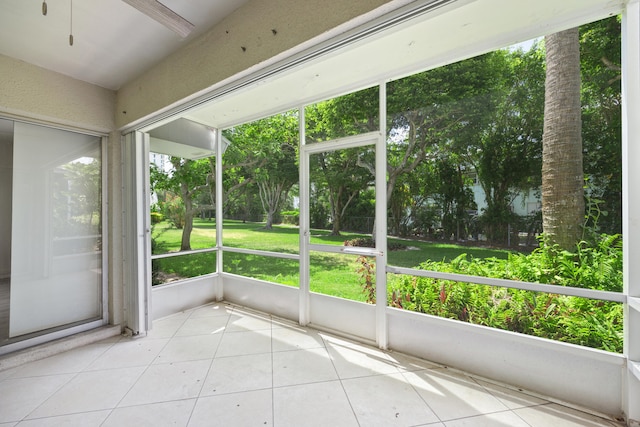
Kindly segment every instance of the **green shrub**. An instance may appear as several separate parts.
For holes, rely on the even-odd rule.
[[[391,276],[389,282],[389,305],[410,310],[497,328],[615,352],[622,352],[623,342],[623,309],[621,304],[575,297],[504,288],[411,276]],[[464,254],[449,262],[426,261],[419,268],[426,270],[567,286],[581,287],[618,292],[622,290],[622,250],[620,235],[602,235],[595,243],[579,242],[575,252],[563,251],[543,243],[530,255],[512,254],[506,260],[493,258],[481,259],[471,258]]]
[[[375,248],[375,241],[371,238],[360,237],[344,241],[344,246],[362,247]],[[400,243],[392,242],[388,242],[387,247],[389,251],[402,250],[406,250],[407,246]]]
[[[283,223],[286,224],[299,225],[299,211],[295,210],[291,211],[284,211],[280,213],[281,218]]]
[[[159,212],[151,212],[150,215],[152,224],[156,224],[161,222],[164,220],[164,216]]]
[[[184,203],[181,198],[177,197],[170,200],[168,200],[164,203],[163,208],[164,215],[169,221],[172,225],[178,229],[182,229],[184,227],[185,219],[185,208]]]

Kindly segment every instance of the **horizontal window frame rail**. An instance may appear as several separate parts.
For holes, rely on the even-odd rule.
[[[326,252],[344,254],[350,255],[371,256],[382,256],[384,253],[373,248],[362,247],[348,246],[333,245],[319,244],[310,244],[308,248],[312,251],[321,252]]]
[[[215,252],[219,250],[216,246],[211,248],[206,248],[186,251],[170,252],[162,254],[155,254],[151,255],[151,260],[166,258],[181,256],[193,254]]]
[[[234,253],[239,253],[244,254],[264,256],[271,257],[279,258],[296,260],[300,260],[300,254],[295,254],[276,252],[249,249],[223,246],[222,250]]]
[[[453,273],[446,273],[428,270],[422,270],[388,265],[386,269],[386,273],[400,274],[446,280],[497,287],[501,287],[569,296],[622,303],[627,303],[627,295],[623,293],[582,288],[563,286],[520,281],[505,279],[501,279]]]
[[[309,154],[316,154],[344,149],[356,148],[376,145],[377,140],[382,136],[379,131],[370,132],[346,137],[332,139],[328,141],[319,141],[305,144],[304,147],[305,152]]]

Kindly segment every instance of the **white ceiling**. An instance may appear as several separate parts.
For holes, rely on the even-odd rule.
[[[195,25],[195,30],[184,40],[167,28],[120,0],[73,0],[73,46],[69,45],[71,0],[47,0],[48,12],[44,17],[42,13],[42,0],[0,0],[0,54],[8,56],[106,88],[115,90],[207,30],[249,0],[161,0],[162,3]]]

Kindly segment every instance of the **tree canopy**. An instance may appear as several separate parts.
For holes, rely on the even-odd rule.
[[[450,239],[486,239],[495,244],[507,244],[517,231],[540,231],[540,200],[549,200],[544,188],[556,190],[568,179],[556,177],[543,162],[569,152],[567,148],[543,149],[543,140],[558,128],[551,118],[567,119],[567,113],[548,108],[568,85],[563,80],[552,86],[555,66],[546,49],[554,50],[553,35],[527,46],[501,49],[387,83],[387,140],[386,191],[390,234]],[[611,233],[621,231],[621,163],[620,18],[614,17],[572,29],[573,61],[574,126],[582,145],[569,157],[582,163],[574,168],[572,182],[586,183],[587,210],[581,193],[571,197],[577,201],[571,222],[580,230],[585,223]],[[298,115],[294,110],[223,130],[231,143],[223,157],[224,212],[227,217],[264,222],[270,229],[282,210],[294,208],[298,178]],[[333,234],[355,225],[354,217],[373,217],[374,148],[363,147],[311,155],[312,226],[330,227]],[[306,143],[310,144],[379,130],[379,88],[373,87],[305,107]],[[212,206],[215,161],[172,159],[174,170],[163,178],[154,175],[158,189],[170,190],[180,201],[184,213],[185,237],[190,219],[204,207]],[[555,61],[560,65],[569,65],[568,57],[561,51]],[[568,196],[559,196],[561,209]],[[580,232],[574,232],[569,240],[580,238]],[[555,234],[546,221],[545,232]],[[554,105],[570,105],[562,100]],[[543,213],[546,220],[554,215]]]

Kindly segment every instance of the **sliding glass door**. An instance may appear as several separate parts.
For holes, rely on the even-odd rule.
[[[0,287],[0,345],[4,346],[38,336],[103,319],[102,210],[102,137],[71,132],[32,124],[2,120],[2,135],[0,145],[3,155],[0,165],[1,183],[0,204],[1,226]]]

